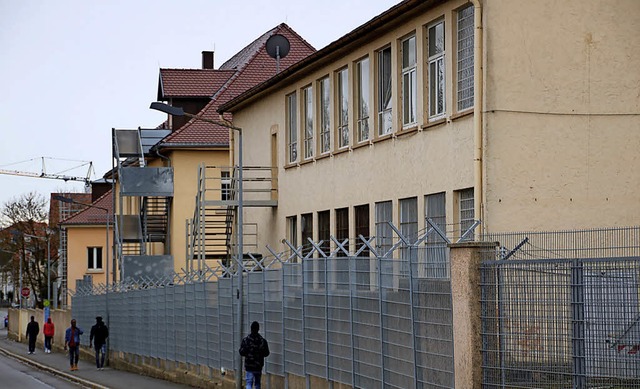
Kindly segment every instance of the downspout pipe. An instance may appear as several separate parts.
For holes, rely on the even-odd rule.
[[[471,0],[474,7],[474,27],[475,31],[474,36],[474,219],[483,221],[482,230],[486,227],[484,216],[484,199],[485,197],[483,183],[483,173],[484,169],[483,162],[483,156],[484,152],[483,145],[483,62],[483,39],[482,16],[482,6],[480,0]]]

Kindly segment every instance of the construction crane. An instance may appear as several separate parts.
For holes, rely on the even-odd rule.
[[[34,172],[15,170],[0,169],[0,174],[22,176],[36,178],[56,179],[65,181],[83,181],[86,187],[90,187],[91,183],[91,177],[95,172],[91,161],[83,161],[60,159],[48,157],[39,157],[7,165],[1,166],[0,167],[6,167],[35,161],[39,159],[41,160],[41,167],[40,172]],[[47,173],[45,160],[57,160],[71,162],[79,162],[82,164],[54,173]],[[80,168],[86,166],[87,166],[87,172],[85,176],[75,176],[63,174],[63,173]]]

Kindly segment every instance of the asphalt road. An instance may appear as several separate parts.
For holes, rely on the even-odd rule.
[[[31,366],[22,363],[0,353],[0,386],[5,389],[42,389],[46,388],[67,389],[74,389],[83,388],[81,386]]]

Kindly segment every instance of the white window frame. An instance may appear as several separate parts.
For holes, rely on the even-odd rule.
[[[319,154],[325,154],[331,152],[331,123],[330,100],[330,83],[328,75],[318,81],[319,104],[320,108],[319,113],[320,124],[319,129]]]
[[[232,181],[231,179],[230,172],[228,171],[221,171],[221,199],[222,201],[231,200],[231,185]]]
[[[473,225],[475,221],[474,196],[474,188],[470,188],[458,191],[459,209],[459,213],[460,235],[461,236]],[[474,234],[472,233],[465,237],[465,241],[474,240]]]
[[[348,147],[350,143],[349,124],[349,77],[348,68],[344,68],[336,72],[335,77],[336,75],[336,113],[338,148],[341,149]]]
[[[378,128],[378,135],[382,136],[390,134],[393,130],[393,122],[392,118],[393,112],[392,63],[391,47],[387,46],[376,53],[377,65],[377,94],[378,100],[377,104],[378,120],[377,126]],[[388,54],[388,61],[385,55]]]
[[[295,91],[287,96],[287,153],[288,163],[293,163],[297,162],[298,154],[298,144],[297,109],[297,95]]]
[[[102,255],[103,247],[87,247],[87,266],[88,270],[93,271],[103,270],[104,261]],[[98,258],[100,262],[100,266],[98,268]],[[89,261],[91,261],[91,266],[89,265]]]
[[[427,47],[428,63],[427,70],[428,74],[429,108],[429,119],[438,119],[444,116],[446,112],[446,70],[445,57],[446,49],[445,45],[446,39],[445,21],[441,20],[432,24],[427,27]],[[434,44],[439,30],[443,31],[442,32],[441,50]],[[437,104],[441,101],[441,105]]]
[[[457,11],[457,59],[456,63],[457,85],[457,109],[459,112],[467,110],[474,107],[474,35],[475,31],[474,27],[474,6],[470,5]]]
[[[417,58],[416,37],[413,35],[401,41],[402,75],[402,118],[403,128],[415,125],[417,122]]]
[[[305,160],[313,158],[314,154],[314,115],[313,89],[311,85],[303,89],[303,97],[304,121],[303,125],[304,131],[304,156]]]
[[[370,140],[370,127],[369,123],[370,115],[370,83],[370,72],[369,57],[366,57],[356,63],[356,78],[357,82],[356,89],[358,95],[357,98],[357,139],[358,143],[364,142]]]

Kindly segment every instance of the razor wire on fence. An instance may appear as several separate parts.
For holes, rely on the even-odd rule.
[[[330,252],[322,249],[323,242],[310,242],[313,249],[305,251],[285,240],[291,252],[277,253],[269,248],[274,257],[263,257],[244,278],[244,294],[240,300],[236,296],[238,278],[232,271],[223,267],[204,267],[192,272],[171,274],[161,279],[131,279],[110,285],[85,285],[77,288],[73,301],[73,312],[80,326],[90,327],[95,316],[106,316],[110,327],[110,350],[124,353],[134,362],[152,357],[159,362],[233,370],[239,357],[236,330],[246,334],[252,321],[260,322],[263,333],[270,343],[271,355],[266,359],[265,372],[288,379],[289,375],[305,377],[308,388],[312,376],[355,387],[379,388],[435,387],[454,388],[453,365],[452,306],[447,247],[443,240],[429,241],[427,235],[437,233],[431,229],[414,241],[393,228],[398,237],[395,244],[383,253],[379,253],[372,238],[361,237],[361,247],[352,255],[341,242],[332,237],[335,249]],[[242,328],[235,320],[239,301],[243,301],[244,321]],[[339,251],[349,256],[338,257]]]

